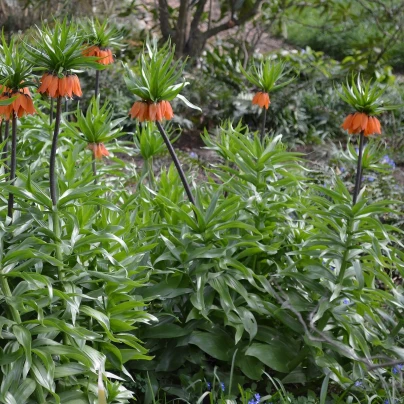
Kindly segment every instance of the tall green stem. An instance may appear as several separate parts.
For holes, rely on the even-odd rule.
[[[360,190],[362,178],[362,158],[363,152],[364,136],[363,132],[361,132],[360,137],[358,156],[357,168],[355,185],[353,197],[353,205],[355,205],[356,204],[358,195]]]
[[[55,207],[54,205],[52,214],[53,230],[55,238],[55,247],[56,245],[55,254],[55,258],[60,261],[63,262],[63,257],[62,253],[60,240],[61,236],[61,231],[59,213],[56,206]],[[63,281],[62,265],[58,266],[58,275],[59,281]]]
[[[50,112],[49,117],[50,121],[50,125],[52,125],[53,120],[54,106],[54,100],[55,99],[51,98],[50,103]]]
[[[69,100],[67,97],[65,100],[65,106],[66,120],[69,121],[68,115],[67,115],[69,111]]]
[[[57,204],[56,181],[55,174],[56,159],[57,147],[58,138],[60,126],[61,111],[62,103],[62,97],[57,97],[57,106],[55,126],[54,133],[51,150],[50,161],[50,170],[49,174],[50,182],[50,191],[52,203],[55,207]]]
[[[195,201],[191,192],[190,187],[186,179],[186,178],[174,149],[165,131],[160,122],[156,121],[156,125],[166,145],[174,163],[176,167],[185,190],[190,201],[195,205]]]
[[[265,134],[266,124],[266,120],[267,110],[264,106],[262,114],[262,123],[260,135],[260,140],[262,144]]]
[[[100,71],[98,70],[96,70],[95,83],[95,98],[97,98],[99,93],[99,83]]]
[[[94,178],[94,184],[97,184],[97,177],[96,160],[93,152],[92,157],[92,170]]]
[[[10,173],[9,180],[12,185],[15,181],[16,174],[17,142],[17,116],[13,112],[12,123],[12,139],[11,154],[10,169]],[[13,214],[14,194],[10,192],[8,202],[8,216],[11,218]]]
[[[5,122],[4,137],[4,141],[6,142],[4,146],[2,155],[2,159],[6,159],[7,157],[8,147],[9,129],[9,120],[8,120],[6,121]],[[8,171],[6,163],[5,166],[5,173],[9,172]]]

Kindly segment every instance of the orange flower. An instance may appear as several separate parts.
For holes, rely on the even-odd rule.
[[[94,158],[97,159],[101,160],[103,156],[109,156],[109,152],[108,151],[103,143],[89,143],[87,147],[88,149],[93,151]]]
[[[63,97],[67,97],[71,98],[75,95],[79,97],[83,96],[78,76],[74,74],[65,76],[61,78],[58,77],[49,73],[45,73],[40,80],[41,84],[37,92],[48,95],[52,98]]]
[[[258,105],[262,108],[264,108],[264,106],[267,110],[269,108],[270,102],[269,94],[264,92],[257,92],[253,98],[252,103],[254,105]]]
[[[350,114],[346,117],[342,125],[341,125],[343,129],[347,130],[349,134],[358,134],[363,131],[364,136],[368,137],[367,136],[375,134],[381,134],[381,126],[379,120],[375,117],[367,115],[366,113],[356,112],[357,113]]]
[[[101,58],[97,61],[97,62],[104,65],[108,65],[114,63],[114,60],[111,49],[105,48],[106,49],[101,49],[101,48],[95,45],[93,45],[83,51],[83,55],[86,56],[93,56]]]
[[[168,101],[163,100],[157,103],[149,103],[142,101],[136,101],[133,105],[129,113],[131,116],[131,118],[137,118],[140,122],[147,121],[161,121],[164,119],[171,120],[174,115],[171,105]]]
[[[20,89],[16,91],[13,91],[4,87],[3,92],[0,96],[0,99],[3,100],[9,98],[15,97],[14,101],[10,104],[5,106],[0,106],[0,115],[6,120],[10,120],[14,114],[19,118],[25,115],[32,114],[36,113],[29,89],[27,87]]]

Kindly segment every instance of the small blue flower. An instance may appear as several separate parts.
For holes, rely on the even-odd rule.
[[[210,392],[211,388],[211,384],[212,383],[208,382],[206,384],[207,386],[207,388]]]
[[[248,404],[255,404],[256,403],[254,399],[252,399],[248,401]]]
[[[346,170],[346,168],[342,166],[342,167],[339,168],[341,173],[344,173]]]
[[[399,364],[395,366],[401,371],[402,369],[403,371],[404,365],[404,364]]]
[[[367,179],[369,182],[373,182],[377,179],[376,178],[372,176],[368,176]]]
[[[330,270],[334,272],[335,270],[335,266],[331,265],[330,266]]]
[[[343,304],[348,305],[350,302],[351,301],[347,298],[346,297],[343,301]]]
[[[362,381],[358,381],[360,380],[356,381],[354,385],[356,386],[354,387],[362,387],[363,384]]]
[[[195,159],[199,158],[198,157],[197,153],[193,152],[190,152],[189,154],[190,158]]]
[[[355,148],[356,155],[357,154],[359,154],[359,148]]]
[[[394,169],[396,168],[396,165],[393,159],[392,159],[387,155],[386,155],[382,158],[381,163],[384,164],[390,165],[391,168]]]
[[[261,397],[259,393],[256,393],[254,396],[256,400],[257,404],[258,402],[259,404],[260,400]]]
[[[220,385],[223,392],[225,391],[225,385],[222,381],[220,384]]]
[[[384,402],[384,404],[389,404],[389,400],[387,398]]]

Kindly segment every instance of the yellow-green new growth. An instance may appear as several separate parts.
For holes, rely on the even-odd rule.
[[[123,33],[114,26],[109,23],[106,18],[102,23],[97,19],[86,19],[81,25],[82,30],[81,35],[84,43],[93,46],[97,46],[100,48],[123,48],[121,41],[123,37]]]
[[[381,98],[387,87],[378,87],[371,79],[366,82],[362,82],[360,75],[355,78],[352,74],[351,84],[347,81],[346,85],[342,84],[341,91],[338,91],[338,94],[342,100],[349,104],[352,108],[358,112],[364,113],[369,116],[377,115],[385,111],[397,109],[401,105],[385,105],[383,99]]]
[[[185,62],[180,60],[174,61],[175,47],[168,41],[160,48],[158,48],[156,39],[151,42],[147,40],[145,50],[139,59],[136,73],[125,64],[126,72],[125,81],[129,90],[143,101],[157,103],[161,101],[170,101],[177,97],[180,99],[189,107],[200,110],[200,108],[192,104],[183,96],[180,93],[185,86],[189,84],[182,77],[185,65]]]
[[[250,83],[254,85],[258,89],[266,93],[272,92],[286,86],[292,82],[294,78],[285,81],[281,83],[277,84],[277,82],[289,73],[285,70],[285,63],[280,61],[275,62],[269,58],[264,61],[259,63],[259,65],[253,64],[247,72],[240,64],[239,67],[242,73]]]
[[[83,55],[82,39],[75,24],[68,24],[66,17],[62,22],[56,21],[52,29],[46,23],[40,28],[38,27],[32,43],[25,43],[25,48],[31,63],[35,66],[34,70],[42,71],[56,75],[60,78],[71,72],[76,72],[86,68],[103,69],[106,67],[96,62],[100,58],[94,57],[87,57]]]

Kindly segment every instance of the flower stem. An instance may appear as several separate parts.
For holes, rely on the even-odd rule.
[[[65,113],[67,114],[69,111],[69,100],[67,97],[65,100]],[[66,116],[66,120],[69,120],[68,117],[69,116]]]
[[[96,160],[93,152],[92,157],[92,170],[94,178],[94,184],[97,184],[97,177]]]
[[[262,144],[265,135],[266,121],[266,119],[267,111],[265,107],[263,108],[262,117],[262,125],[260,135],[260,140]]]
[[[50,101],[50,116],[49,114],[50,120],[50,125],[52,124],[53,120],[54,105],[54,101],[52,97]]]
[[[96,70],[95,83],[95,98],[97,98],[99,93],[99,81],[100,71],[98,70]]]
[[[357,201],[357,198],[360,190],[362,177],[362,158],[363,152],[364,136],[363,132],[361,132],[360,137],[358,156],[357,168],[355,185],[353,197],[353,205],[355,205]]]
[[[9,120],[7,120],[6,122],[5,120],[4,137],[4,141],[6,142],[4,146],[2,155],[2,159],[6,159],[8,150],[8,146],[9,130]],[[8,171],[7,165],[5,163],[5,173],[9,172]]]
[[[53,208],[52,216],[53,230],[55,238],[55,258],[60,261],[62,262],[63,261],[63,257],[60,243],[61,233],[60,220],[56,205]],[[62,266],[58,266],[58,276],[60,283],[63,279],[63,277]]]
[[[15,180],[16,174],[16,162],[17,140],[17,116],[13,112],[12,123],[12,138],[11,155],[10,170],[10,174],[9,179],[11,184],[13,184]],[[14,194],[10,192],[8,202],[8,216],[11,218],[13,214]]]
[[[185,190],[190,201],[191,202],[195,205],[195,201],[192,194],[188,183],[177,156],[171,143],[165,131],[160,122],[156,121],[156,125],[166,145],[171,156],[176,167]]]
[[[62,97],[59,96],[57,99],[57,104],[56,117],[54,133],[51,150],[50,161],[50,170],[49,174],[50,182],[50,191],[52,203],[55,207],[57,204],[56,186],[55,173],[56,157],[58,137],[59,133],[61,113],[62,101]]]

